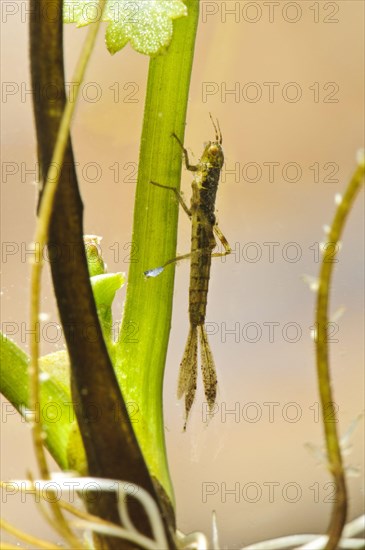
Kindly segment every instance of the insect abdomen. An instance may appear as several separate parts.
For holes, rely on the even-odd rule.
[[[196,225],[193,224],[192,243],[192,252],[189,297],[189,307],[190,321],[192,325],[196,326],[204,324],[205,320],[210,274],[211,260],[211,252],[215,245],[215,241],[211,227],[207,222],[205,213],[200,210],[196,214]]]
[[[190,323],[195,326],[203,325],[205,321],[207,301],[207,297],[209,284],[209,279],[210,277],[208,273],[206,276],[202,275],[198,277],[191,275],[191,281],[189,291],[189,309]]]

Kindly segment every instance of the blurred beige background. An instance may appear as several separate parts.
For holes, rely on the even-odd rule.
[[[188,329],[188,302],[189,264],[181,264],[176,271],[176,293],[165,383],[166,434],[171,471],[176,493],[178,526],[183,532],[201,530],[209,534],[212,510],[216,510],[222,547],[234,549],[258,540],[303,532],[324,533],[329,518],[332,486],[325,468],[305,447],[306,443],[322,446],[313,342],[310,337],[315,297],[301,277],[318,275],[318,244],[325,239],[323,226],[330,223],[335,209],[334,194],[343,192],[355,167],[357,149],[363,147],[364,115],[363,3],[358,1],[304,2],[202,2],[186,129],[186,145],[198,158],[204,141],[214,137],[208,112],[220,119],[226,162],[217,201],[219,223],[236,254],[213,263],[207,319],[219,377],[219,408],[207,428],[201,423],[200,390],[187,433],[182,433],[182,404],[175,399],[177,373]],[[113,57],[105,50],[102,31],[87,73],[85,96],[79,103],[72,133],[85,207],[85,232],[103,235],[104,258],[110,271],[127,271],[139,140],[143,115],[148,59],[127,48]],[[34,169],[36,154],[29,80],[27,16],[21,12],[2,18],[2,81],[7,83],[2,101],[2,242],[18,244],[20,252],[2,259],[2,324],[19,329],[13,339],[26,350],[29,342],[19,328],[28,319],[29,267],[21,252],[33,237],[36,195],[35,176],[25,171]],[[344,316],[337,320],[335,340],[330,349],[334,387],[342,436],[363,410],[363,303],[363,196],[359,198],[349,220],[335,273],[331,304],[332,313],[345,306]],[[29,428],[15,415],[1,422],[1,479],[23,479],[28,468],[36,473]],[[2,505],[2,514],[24,530],[57,541],[30,499],[12,498]],[[350,498],[349,520],[363,512],[363,418],[351,438],[352,453],[345,456],[347,466],[358,469],[359,475],[348,479]],[[71,76],[86,31],[67,26],[65,36],[67,75]],[[57,321],[54,296],[45,270],[43,310],[51,321]],[[180,214],[179,252],[189,249],[189,222]],[[125,293],[121,290],[114,313],[120,318]],[[189,197],[190,175],[184,170],[182,188]],[[42,345],[43,354],[63,347],[63,343]],[[97,90],[102,94],[95,102],[86,100]],[[17,2],[24,10],[28,2]],[[239,95],[225,93],[234,88]]]

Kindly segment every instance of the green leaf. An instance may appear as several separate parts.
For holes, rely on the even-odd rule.
[[[114,355],[115,347],[112,330],[113,326],[112,313],[112,303],[114,299],[116,291],[122,287],[126,279],[124,273],[107,273],[107,267],[103,260],[100,245],[102,237],[95,235],[84,235],[84,240],[88,267],[92,289],[97,309],[98,316],[110,357],[114,362]]]
[[[129,42],[136,51],[151,56],[161,53],[170,43],[173,31],[173,20],[187,15],[187,8],[182,0],[108,0],[101,20],[108,22],[106,33],[106,44],[111,55],[120,50]],[[64,0],[64,23],[76,23],[78,27],[84,26],[94,21],[99,17],[97,3],[93,0]]]
[[[84,235],[84,241],[87,260],[88,268],[89,273],[90,277],[106,273],[107,269],[102,257],[100,245],[102,237],[95,235]]]
[[[40,402],[36,408],[36,414],[42,418],[42,426],[45,436],[45,445],[62,469],[67,469],[71,467],[68,456],[68,447],[71,434],[78,430],[72,403],[68,378],[69,367],[67,352],[60,352],[44,357],[40,361],[41,373]],[[1,341],[0,352],[1,365],[0,382],[0,391],[20,413],[26,419],[30,420],[33,411],[29,411],[29,375],[28,371],[29,357],[12,341],[5,336],[0,334]],[[83,448],[74,454],[72,466],[82,474],[85,463]]]
[[[81,473],[86,473],[86,460],[83,446],[72,402],[70,384],[70,365],[68,353],[65,349],[40,357],[41,384],[39,413],[42,419],[42,428],[45,434],[45,445],[62,469],[74,469]],[[29,357],[8,338],[0,334],[1,342],[0,358],[1,362],[0,391],[24,417],[29,419]],[[100,322],[111,359],[113,360],[115,345],[112,339],[112,312],[111,308],[116,292],[123,284],[125,280],[124,274],[120,273],[94,275],[90,278]],[[90,258],[88,253],[88,260],[101,268],[100,258]],[[92,257],[95,251],[91,251]]]
[[[39,359],[40,368],[42,372],[47,373],[50,377],[64,393],[71,397],[70,382],[70,366],[68,354],[66,350],[59,350],[59,351],[48,354]]]
[[[97,309],[98,316],[102,330],[104,339],[106,343],[110,357],[113,363],[115,358],[115,346],[113,334],[112,303],[114,299],[116,291],[122,287],[125,281],[125,273],[106,273],[91,277],[90,280]]]

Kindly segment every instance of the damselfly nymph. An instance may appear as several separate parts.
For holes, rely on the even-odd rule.
[[[208,141],[199,162],[195,165],[190,164],[188,153],[179,138],[173,134],[183,152],[186,168],[194,174],[192,185],[192,195],[190,209],[186,204],[180,192],[175,188],[152,182],[156,186],[173,191],[185,211],[191,220],[191,249],[190,253],[171,259],[159,267],[145,272],[146,277],[154,277],[160,274],[166,266],[180,260],[190,258],[189,316],[190,328],[184,353],[180,366],[177,395],[179,399],[185,396],[185,420],[184,429],[186,429],[189,414],[195,398],[197,383],[198,361],[198,344],[200,348],[201,368],[205,395],[210,411],[215,404],[217,391],[217,378],[215,364],[205,328],[205,322],[211,263],[212,257],[225,256],[231,252],[230,246],[216,223],[215,210],[215,203],[220,174],[224,161],[224,156],[222,146],[222,136],[218,121],[216,125],[210,115],[215,131],[215,141]],[[223,246],[223,252],[213,252],[217,244],[215,236],[219,239]]]

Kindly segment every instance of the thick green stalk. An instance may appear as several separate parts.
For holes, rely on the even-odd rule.
[[[189,88],[200,2],[196,0],[187,0],[188,17],[174,21],[174,35],[167,53],[150,60],[150,65],[140,153],[138,179],[135,203],[133,233],[133,245],[138,261],[130,266],[124,316],[116,356],[116,372],[126,402],[132,403],[134,413],[131,419],[140,445],[151,474],[161,483],[172,502],[173,494],[167,465],[162,408],[162,384],[171,320],[174,277],[174,265],[169,266],[157,279],[144,278],[144,271],[158,266],[175,256],[177,236],[178,204],[170,192],[150,184],[150,180],[179,188],[181,173],[181,150],[171,135],[174,131],[183,140]]]

